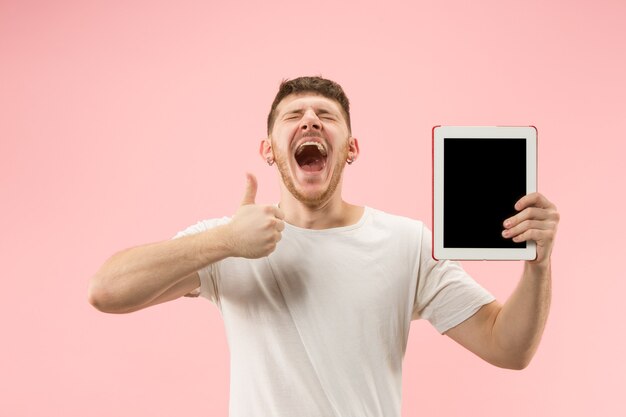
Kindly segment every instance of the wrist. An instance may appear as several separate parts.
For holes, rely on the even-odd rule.
[[[539,261],[538,260],[528,261],[525,262],[525,270],[535,276],[543,276],[549,274],[551,267],[551,263],[550,258]]]
[[[235,242],[233,228],[230,222],[216,228],[218,235],[216,240],[220,246],[220,250],[223,254],[224,258],[230,257],[234,257],[238,256],[236,249],[237,246]]]
[[[204,260],[204,262],[209,264],[230,257],[235,256],[234,251],[235,246],[232,237],[231,227],[227,224],[221,225],[208,230],[203,234],[201,247]]]

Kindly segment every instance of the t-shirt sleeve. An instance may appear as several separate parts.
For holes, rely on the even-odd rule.
[[[432,232],[426,227],[422,225],[421,244],[416,294],[413,311],[413,319],[423,318],[427,320],[442,334],[474,315],[482,306],[495,300],[494,296],[476,282],[456,261],[444,260],[437,261],[432,258]]]
[[[185,296],[194,297],[201,296],[210,300],[217,304],[219,296],[219,285],[216,272],[217,263],[213,263],[197,271],[200,279],[200,286]],[[177,233],[172,239],[175,239],[196,234],[227,223],[231,219],[228,217],[224,217],[222,218],[203,220]]]

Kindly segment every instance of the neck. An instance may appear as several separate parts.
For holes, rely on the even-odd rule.
[[[301,228],[312,229],[324,229],[347,226],[358,222],[362,215],[364,208],[350,204],[342,200],[340,187],[339,185],[330,199],[317,205],[313,206],[308,205],[298,200],[283,186],[281,189],[281,194],[280,207],[285,215],[285,221],[290,224]]]

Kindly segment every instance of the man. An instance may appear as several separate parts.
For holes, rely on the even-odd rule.
[[[553,204],[536,192],[517,201],[517,214],[503,222],[503,235],[516,241],[537,241],[537,260],[526,262],[519,286],[503,306],[453,262],[431,259],[430,233],[421,222],[350,204],[341,199],[342,170],[359,157],[358,141],[351,135],[349,102],[339,84],[319,77],[303,77],[282,83],[268,117],[268,137],[261,143],[260,154],[270,167],[275,164],[282,179],[279,206],[262,206],[255,203],[257,181],[249,174],[243,202],[233,217],[203,221],[178,234],[176,239],[129,249],[113,255],[91,280],[89,301],[102,312],[128,313],[186,295],[202,295],[216,303],[224,318],[231,352],[231,416],[400,416],[402,365],[411,319],[426,318],[440,331],[490,363],[512,369],[524,369],[537,349],[548,313],[550,301],[550,256],[559,216]]]

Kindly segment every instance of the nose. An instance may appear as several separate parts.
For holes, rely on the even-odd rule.
[[[305,131],[316,130],[321,130],[321,122],[314,111],[312,109],[308,109],[304,114],[301,120],[301,124],[300,128]]]

